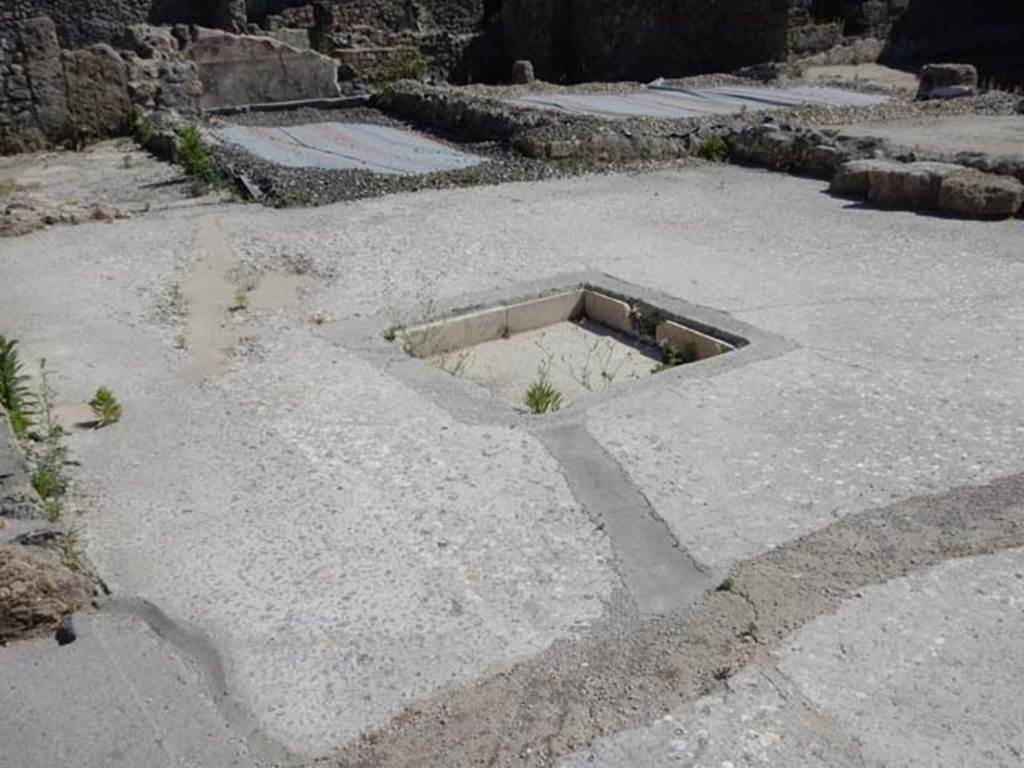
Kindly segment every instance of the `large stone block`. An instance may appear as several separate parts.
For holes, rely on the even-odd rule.
[[[34,115],[38,130],[50,138],[63,136],[69,122],[69,107],[66,95],[66,85],[61,56],[61,51],[53,21],[45,17],[28,19],[19,26],[19,46],[24,58],[24,68],[30,87]]]
[[[97,136],[114,134],[122,130],[128,122],[132,107],[128,90],[128,71],[124,60],[111,48],[104,44],[99,44],[88,49],[65,52],[62,56],[67,87],[68,106],[76,133]]]
[[[210,108],[258,103],[337,97],[340,93],[337,77],[337,65],[334,60],[310,50],[299,50],[272,38],[246,35],[235,35],[210,29],[198,29],[186,52],[196,64],[203,87],[202,107]]]
[[[877,205],[884,207],[916,210],[923,209],[932,209],[936,207],[942,182],[945,177],[962,170],[961,166],[943,163],[921,162],[906,164],[894,162],[879,166],[869,172],[869,184],[868,199]]]
[[[1024,187],[1018,179],[972,170],[964,170],[948,176],[942,180],[937,204],[938,211],[952,215],[973,218],[1010,218],[1018,214],[1024,202]]]
[[[978,74],[976,69],[972,64],[949,63],[930,64],[923,67],[920,76],[920,81],[917,99],[924,100],[942,98],[952,98],[973,95],[976,91],[978,83]]]
[[[953,215],[971,218],[1007,218],[1016,215],[1024,204],[1024,184],[1014,178],[980,171],[949,163],[925,162],[905,163],[889,160],[860,160],[846,163],[837,171],[829,190],[835,194],[868,200],[883,207],[911,210],[934,210]]]
[[[832,180],[829,191],[836,195],[861,199],[866,199],[869,195],[871,174],[891,165],[890,161],[869,159],[851,161],[840,166]]]

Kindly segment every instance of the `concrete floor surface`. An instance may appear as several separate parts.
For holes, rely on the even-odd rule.
[[[869,209],[827,196],[822,182],[727,167],[416,193],[300,211],[238,206],[160,211],[114,224],[56,228],[0,243],[0,331],[20,340],[28,364],[45,355],[62,401],[82,402],[103,384],[125,405],[121,424],[68,438],[76,462],[70,520],[81,530],[87,554],[116,596],[143,598],[197,632],[223,666],[228,697],[272,744],[302,759],[329,758],[410,707],[445,701],[553,649],[570,648],[631,611],[612,538],[587,514],[535,421],[482,422],[412,386],[401,372],[337,341],[334,325],[364,321],[380,328],[429,316],[435,303],[589,268],[724,312],[786,341],[786,351],[761,359],[735,353],[691,366],[697,373],[654,376],[659,396],[629,391],[596,402],[574,418],[675,541],[712,580],[795,539],[912,497],[985,484],[1024,469],[1024,221],[966,222]],[[708,760],[692,758],[670,729],[624,718],[653,755],[682,755],[682,765],[725,764],[751,739],[731,715],[775,722],[753,747],[770,757],[813,749],[851,764],[1000,765],[1014,756],[1012,705],[1022,691],[1010,642],[1020,632],[1020,552],[1007,552],[1012,531],[988,552],[869,589],[809,622],[730,683],[739,692],[666,708],[687,733],[707,731]],[[282,306],[215,313],[234,341],[216,368],[199,366],[184,336],[197,332],[172,288],[211,263],[229,265],[228,278],[284,273],[305,276],[292,302]],[[607,765],[630,765],[596,727],[581,743],[556,749],[571,764],[591,740]],[[0,735],[16,729],[17,690],[0,686]],[[18,766],[51,765],[28,739]],[[542,764],[518,753],[496,764]],[[407,710],[396,728],[417,721]]]

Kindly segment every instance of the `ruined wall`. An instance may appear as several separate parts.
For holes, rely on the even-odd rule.
[[[66,48],[80,47],[97,42],[114,42],[127,26],[145,21],[149,14],[152,0],[0,0],[0,49],[11,51],[16,47],[18,22],[40,16],[49,16],[54,22],[58,39],[61,45]]]
[[[790,0],[550,0],[503,0],[498,17],[501,43],[509,57],[531,59],[539,78],[555,81],[582,81],[592,79],[647,79],[709,71],[720,71],[786,56]]]
[[[46,16],[53,20],[59,42],[63,48],[79,48],[96,43],[118,44],[128,26],[146,22],[157,24],[187,23],[226,29],[237,28],[245,24],[246,0],[0,0],[0,50],[13,51],[17,44],[16,33],[18,23],[35,17]]]
[[[83,49],[64,50],[60,46],[53,21],[43,16],[18,23],[15,32],[15,51],[0,51],[0,153],[6,154],[32,150],[59,143],[81,144],[89,140],[125,132],[136,110],[171,109],[187,112],[197,111],[202,90],[194,64],[183,59],[177,42],[168,30],[146,27],[128,36],[135,49],[119,52],[103,42]]]

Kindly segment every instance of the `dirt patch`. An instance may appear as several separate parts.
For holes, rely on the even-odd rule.
[[[860,590],[948,560],[1024,546],[1024,475],[1017,475],[980,487],[962,488],[940,496],[920,498],[847,519],[737,566],[717,590],[707,593],[692,611],[674,619],[640,620],[620,603],[613,607],[612,617],[583,641],[558,643],[544,653],[469,688],[407,708],[384,731],[372,733],[333,760],[319,765],[370,766],[541,766],[589,744],[604,734],[649,723],[683,702],[703,696],[776,643],[816,617],[832,611]]]

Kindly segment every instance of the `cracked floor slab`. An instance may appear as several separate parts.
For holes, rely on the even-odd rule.
[[[1018,764],[1024,756],[1024,715],[1014,681],[1024,674],[1024,646],[1018,641],[1024,629],[1024,550],[1016,549],[996,554],[953,560],[903,578],[861,590],[834,613],[811,621],[774,651],[729,679],[722,689],[676,709],[647,726],[622,732],[557,763],[560,768],[659,768],[672,765],[699,768],[764,765],[857,767],[866,765],[1003,767]]]

